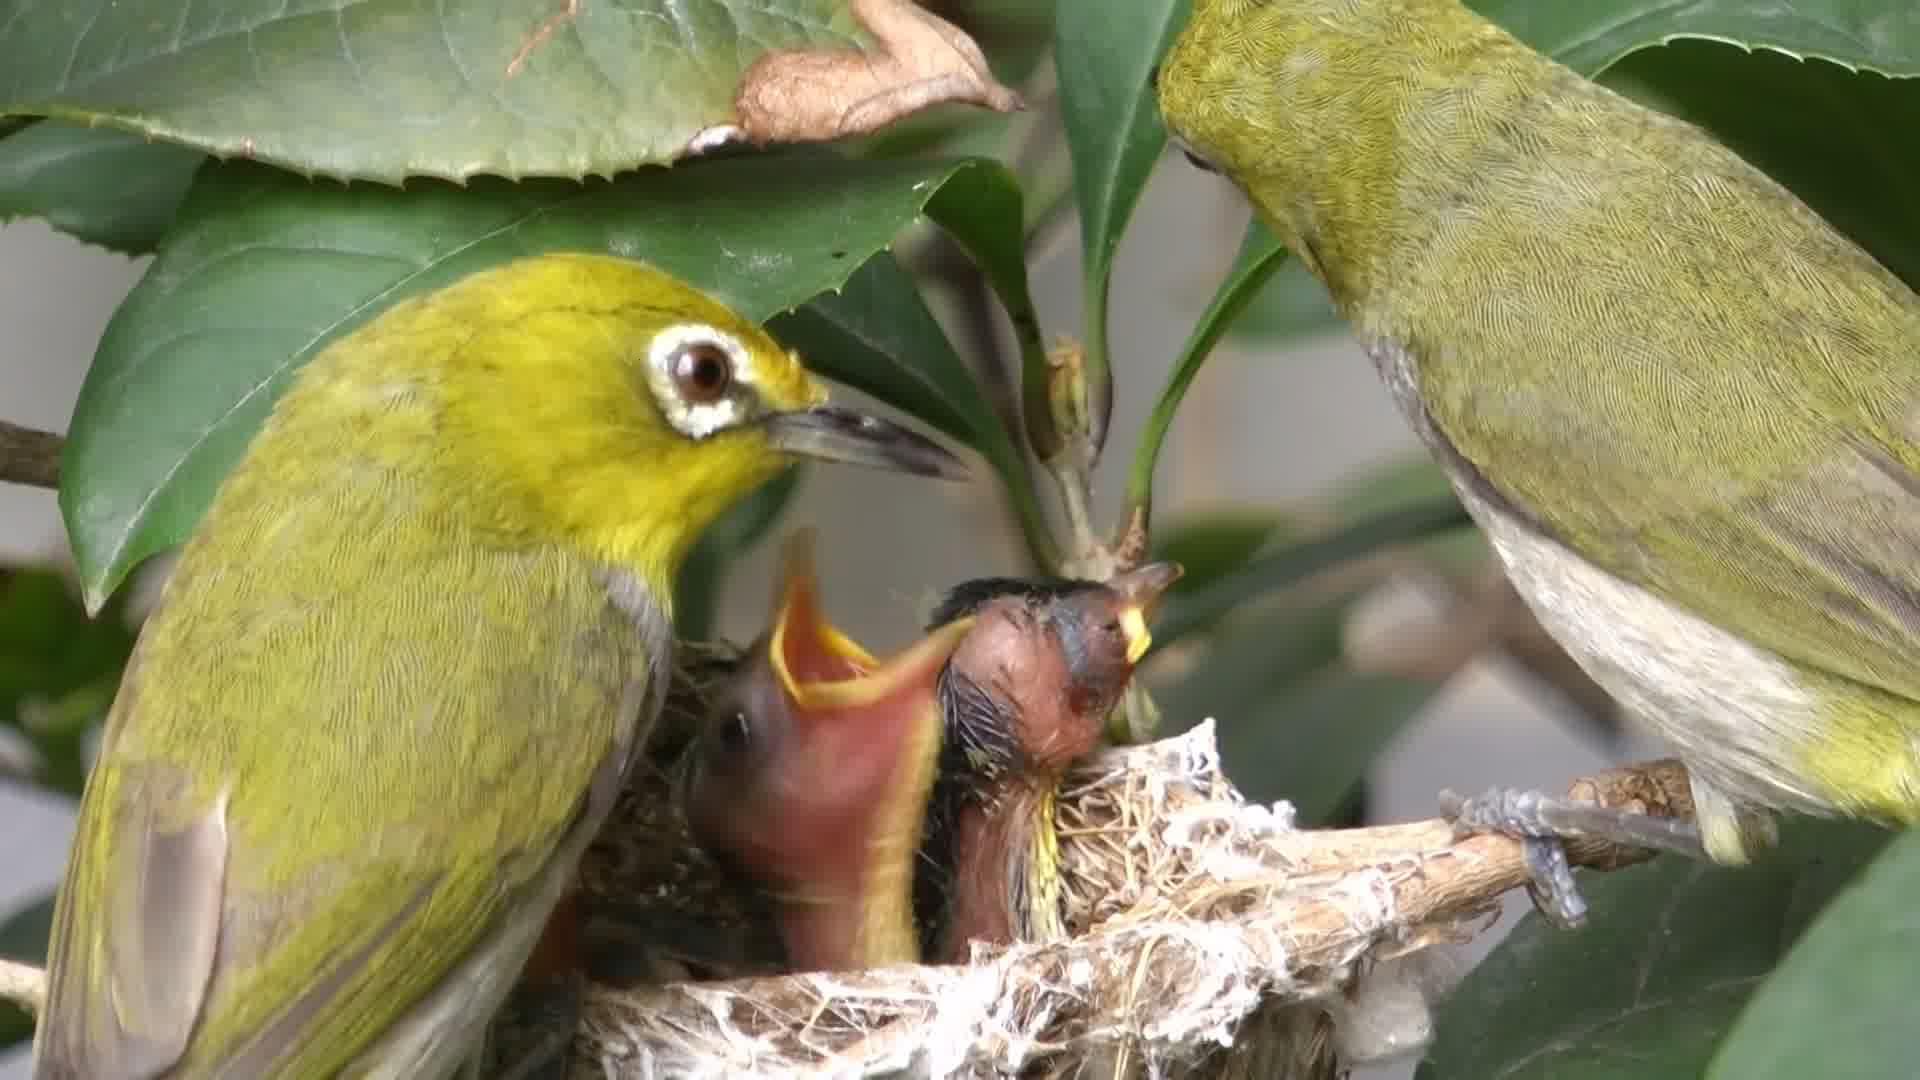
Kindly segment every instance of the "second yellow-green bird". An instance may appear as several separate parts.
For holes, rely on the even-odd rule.
[[[1169,128],[1195,157],[1233,178],[1277,237],[1319,277],[1546,629],[1612,694],[1680,749],[1698,812],[1699,836],[1616,815],[1600,830],[1740,863],[1771,834],[1769,808],[1847,814],[1896,823],[1920,821],[1920,296],[1783,187],[1691,125],[1639,105],[1538,54],[1456,0],[1196,0],[1191,19],[1158,73],[1158,97]],[[1580,809],[1526,798],[1485,803],[1474,817],[1541,840]]]
[[[38,1080],[215,1077],[445,1077],[470,1057],[611,802],[660,705],[672,644],[670,601],[677,569],[706,524],[797,455],[956,476],[960,463],[926,439],[873,417],[834,408],[798,358],[722,304],[652,267],[597,255],[550,255],[521,259],[396,306],[326,349],[301,372],[220,488],[139,637],[86,789],[50,944],[50,994],[35,1042]]]

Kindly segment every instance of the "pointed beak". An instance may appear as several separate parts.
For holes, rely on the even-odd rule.
[[[1151,648],[1152,640],[1147,626],[1155,610],[1167,591],[1184,573],[1180,564],[1169,562],[1155,562],[1115,576],[1106,584],[1121,597],[1119,620],[1127,641],[1126,657],[1128,664],[1137,664]]]
[[[911,962],[919,957],[912,911],[915,856],[936,771],[944,723],[937,696],[938,676],[974,623],[971,617],[947,624],[891,657],[879,661],[826,621],[811,558],[813,534],[803,530],[790,539],[770,642],[770,663],[794,723],[788,798],[780,813],[781,858],[802,869],[778,892],[778,918],[789,961],[801,970],[842,970]]]
[[[770,645],[770,660],[780,684],[787,694],[798,699],[798,688],[803,684],[852,678],[872,671],[878,663],[868,652],[837,629],[826,618],[820,600],[814,553],[817,535],[813,529],[797,529],[785,545],[780,583],[774,601],[775,613]]]
[[[940,669],[972,625],[973,618],[952,621],[886,661],[878,660],[827,620],[820,600],[812,553],[816,535],[812,529],[802,529],[789,538],[770,646],[772,666],[783,689],[801,711],[882,709],[899,702],[924,696],[929,701]]]
[[[859,465],[955,481],[967,480],[970,472],[959,458],[933,441],[896,423],[862,412],[829,406],[821,406],[773,415],[762,422],[771,445],[787,453],[827,461]]]

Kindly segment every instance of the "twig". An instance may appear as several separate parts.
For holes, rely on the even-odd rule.
[[[28,1012],[37,1016],[44,1007],[46,994],[46,981],[44,972],[39,968],[20,962],[0,958],[0,999],[14,1003]]]
[[[0,420],[0,481],[50,488],[58,488],[60,455],[64,440],[62,436],[6,422]]]

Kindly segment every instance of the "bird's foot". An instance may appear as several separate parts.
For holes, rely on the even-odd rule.
[[[1565,844],[1568,840],[1598,840],[1622,846],[1679,854],[1700,859],[1708,857],[1694,822],[1603,806],[1594,803],[1527,790],[1492,789],[1468,800],[1450,791],[1441,793],[1442,815],[1454,823],[1458,834],[1495,833],[1520,839],[1529,873],[1529,893],[1542,915],[1561,928],[1577,928],[1585,923],[1587,905],[1576,886]]]

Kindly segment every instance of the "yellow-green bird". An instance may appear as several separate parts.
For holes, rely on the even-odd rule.
[[[1701,831],[1671,830],[1672,846],[1737,864],[1770,835],[1774,807],[1908,824],[1920,817],[1920,297],[1793,195],[1696,127],[1638,105],[1541,56],[1455,0],[1201,0],[1156,76],[1166,124],[1191,155],[1235,181],[1276,236],[1320,278],[1546,629],[1615,697],[1677,746],[1689,772]],[[1497,798],[1468,817],[1529,835],[1574,808]],[[1623,835],[1659,842],[1653,822],[1603,815]]]
[[[833,408],[800,359],[723,305],[646,264],[570,253],[524,258],[397,305],[315,357],[298,376],[222,485],[139,636],[85,793],[50,947],[50,995],[36,1039],[36,1078],[446,1076],[469,1058],[609,807],[660,706],[670,659],[672,586],[683,557],[707,523],[797,455],[955,477],[960,462],[928,440],[870,416]]]

